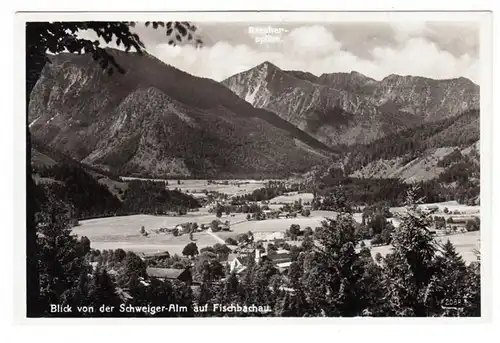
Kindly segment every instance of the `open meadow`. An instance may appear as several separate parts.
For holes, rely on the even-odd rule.
[[[250,231],[253,233],[259,233],[259,239],[263,238],[266,235],[271,236],[276,233],[284,233],[293,224],[299,225],[303,228],[309,226],[313,229],[321,225],[321,223],[324,219],[324,217],[318,216],[312,216],[307,218],[298,216],[297,218],[287,218],[263,220],[258,220],[244,221],[231,226],[231,232],[217,232],[216,235],[225,240],[230,237],[234,237],[242,233],[246,233]]]
[[[197,222],[199,225],[204,224],[208,224],[215,219],[215,215],[203,213],[188,213],[188,215],[176,217],[168,216],[139,215],[123,216],[93,219],[80,221],[80,225],[72,229],[73,233],[79,236],[86,236],[90,239],[92,248],[99,249],[116,249],[120,248],[140,253],[149,253],[167,251],[172,254],[176,253],[180,254],[185,245],[190,242],[189,237],[187,234],[176,237],[170,234],[162,233],[157,234],[153,231],[162,228],[170,228],[183,223],[190,222]],[[214,236],[206,232],[194,233],[193,237],[199,249],[206,246],[211,246],[217,243],[221,243]],[[241,215],[238,217],[227,217],[227,220],[231,220],[234,222],[243,220],[245,216]],[[140,230],[143,225],[149,235],[145,237],[140,234]]]
[[[269,201],[270,204],[292,204],[296,201],[308,202],[310,203],[313,199],[314,197],[312,193],[298,193],[294,192],[294,193],[278,196],[274,198]]]
[[[479,216],[480,210],[480,205],[468,206],[470,205],[460,204],[456,201],[447,201],[449,202],[431,203],[426,203],[418,206],[422,209],[426,209],[428,207],[437,207],[436,215],[445,216],[445,219],[447,216],[451,216],[455,217],[454,213],[460,212],[460,215],[467,216],[469,217],[474,215]],[[393,213],[402,213],[405,211],[405,207],[393,207],[389,210]],[[445,214],[445,208],[448,210]]]
[[[204,191],[224,193],[233,196],[239,196],[251,193],[255,190],[266,187],[265,186],[269,180],[215,180],[216,184],[213,183],[209,184],[207,180],[179,180],[180,184],[178,184],[178,180],[149,179],[122,177],[123,180],[131,180],[136,179],[140,180],[159,181],[168,182],[167,189],[179,189],[183,192],[191,194],[194,196],[203,194]],[[227,185],[222,183],[227,182]]]
[[[183,223],[192,222],[209,225],[213,220],[217,219],[215,215],[202,210],[198,212],[191,212],[183,216],[164,216],[142,215],[121,216],[84,220],[80,221],[80,225],[73,228],[73,233],[79,236],[86,236],[90,239],[92,248],[99,249],[115,249],[120,248],[140,253],[147,253],[158,252],[167,250],[172,254],[176,253],[180,254],[185,245],[190,242],[189,235],[174,236],[170,234],[162,233],[157,234],[153,231],[162,228],[170,228]],[[229,221],[231,226],[231,231],[213,233],[203,232],[195,233],[193,237],[199,249],[206,246],[211,246],[226,239],[248,231],[257,232],[265,232],[271,234],[275,232],[285,232],[293,224],[297,224],[303,227],[309,226],[313,228],[320,226],[325,215],[336,213],[325,211],[319,211],[317,215],[313,213],[309,218],[301,217],[286,219],[274,219],[259,221],[247,221],[244,213],[236,214],[219,218],[222,222]],[[142,225],[149,234],[146,238],[140,234],[140,230]]]
[[[474,232],[470,232],[457,234],[446,236],[440,236],[435,238],[435,241],[444,244],[449,239],[451,243],[455,246],[456,250],[462,257],[466,263],[469,263],[477,260],[474,251],[474,249],[480,250],[480,231],[476,231]],[[371,249],[372,257],[379,253],[384,256],[391,252],[393,246],[389,245],[373,247]],[[369,245],[369,240],[366,244]]]
[[[312,211],[310,217],[303,217],[299,215],[295,218],[286,218],[262,220],[246,220],[247,215],[243,213],[224,215],[220,218],[202,208],[199,212],[191,212],[182,216],[164,216],[142,215],[121,216],[86,220],[80,221],[80,225],[73,228],[73,232],[79,236],[87,236],[91,241],[92,247],[96,249],[115,249],[120,248],[140,253],[150,253],[168,251],[172,254],[180,254],[185,245],[190,242],[189,235],[185,234],[177,237],[166,233],[156,233],[155,230],[162,228],[171,228],[182,223],[191,222],[208,225],[214,220],[218,219],[223,222],[229,221],[231,231],[209,232],[196,232],[193,237],[199,249],[225,241],[229,237],[235,237],[239,234],[250,231],[254,233],[257,239],[263,239],[282,238],[284,233],[293,224],[299,224],[301,228],[310,227],[314,229],[320,225],[325,218],[336,218],[338,212],[328,211]],[[457,250],[464,258],[468,262],[476,260],[472,249],[478,248],[480,232],[470,232],[443,237],[439,237],[435,239],[444,243],[448,238],[455,245]],[[477,207],[454,204],[454,202],[437,204],[440,209],[446,207],[454,211],[460,209],[463,216],[479,215]],[[381,246],[372,248],[373,257],[379,252],[385,256],[390,250],[391,246]],[[356,213],[352,215],[357,223],[362,223],[362,213]],[[404,208],[391,208],[391,212],[397,215],[403,212]],[[139,231],[143,225],[148,234],[147,238],[142,236]],[[396,218],[390,218],[394,225],[398,226],[400,221]],[[435,205],[433,204],[426,204],[422,206]]]

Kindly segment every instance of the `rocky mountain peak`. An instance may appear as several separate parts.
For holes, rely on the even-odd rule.
[[[268,61],[264,61],[254,68],[260,69],[273,70],[282,70],[274,64]]]
[[[367,143],[388,134],[430,121],[435,121],[454,116],[471,109],[479,108],[479,87],[466,78],[461,78],[446,80],[438,80],[417,76],[392,74],[379,81],[355,71],[330,73],[324,73],[318,77],[308,72],[295,70],[291,71],[284,71],[269,62],[264,62],[258,66],[224,80],[222,83],[243,99],[257,107],[261,107],[276,113],[286,120],[304,130],[329,145],[342,144]]]

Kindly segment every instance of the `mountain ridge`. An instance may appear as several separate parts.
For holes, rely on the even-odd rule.
[[[409,77],[417,79],[430,80],[438,82],[443,81],[453,81],[462,79],[474,85],[479,87],[479,85],[470,79],[466,77],[462,76],[446,78],[434,78],[418,75],[404,74],[400,74],[392,73],[378,80],[355,70],[351,70],[347,72],[343,72],[321,73],[319,76],[309,72],[297,70],[284,69],[267,60],[263,62],[250,69],[233,75],[220,82],[222,82],[236,75],[244,73],[252,69],[261,67],[262,66],[268,66],[289,73],[295,73],[306,74],[314,77],[320,79],[329,75],[353,75],[373,81],[380,82],[386,79],[403,78],[407,78]]]
[[[126,73],[108,76],[88,55],[60,54],[51,57],[52,62],[46,66],[32,93],[29,112],[30,130],[37,139],[77,160],[120,175],[163,177],[173,176],[180,177],[248,176],[261,177],[299,172],[332,156],[335,151],[273,113],[262,109],[257,109],[237,96],[227,88],[210,79],[196,77],[168,65],[149,55],[109,50]]]
[[[241,98],[255,106],[267,109],[276,113],[281,117],[330,146],[347,145],[370,142],[386,135],[415,126],[423,122],[440,120],[471,109],[479,107],[479,87],[470,80],[462,77],[450,79],[438,80],[417,76],[404,76],[392,74],[378,81],[355,71],[347,73],[324,73],[318,76],[308,72],[294,70],[290,71],[283,70],[267,61],[255,67],[227,78],[221,82]],[[334,120],[336,108],[347,115],[351,120]]]

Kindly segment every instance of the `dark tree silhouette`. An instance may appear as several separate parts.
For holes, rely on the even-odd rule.
[[[194,256],[199,254],[199,252],[196,243],[192,242],[186,245],[183,250],[182,253],[184,256],[190,256],[194,257]]]

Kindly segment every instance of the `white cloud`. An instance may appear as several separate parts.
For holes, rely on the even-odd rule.
[[[408,39],[421,36],[428,32],[430,30],[426,22],[420,21],[407,21],[401,22],[395,21],[391,21],[390,26],[394,32],[396,40],[402,42],[406,41]]]
[[[319,25],[299,27],[285,35],[279,49],[273,47],[272,51],[241,44],[231,44],[222,40],[211,46],[197,49],[192,46],[174,47],[164,43],[158,44],[146,43],[148,51],[161,60],[191,74],[220,81],[232,75],[249,69],[265,61],[269,61],[286,70],[292,69],[310,72],[319,76],[324,73],[357,71],[379,80],[391,74],[395,74],[421,76],[440,79],[464,76],[477,83],[479,82],[479,62],[477,58],[467,54],[456,56],[447,51],[441,49],[424,35],[430,31],[428,25],[422,23],[410,23],[392,24],[398,39],[402,39],[398,46],[379,46],[370,50],[372,58],[362,58],[348,51],[342,49],[342,45],[331,32]]]
[[[211,47],[197,49],[191,46],[178,47],[174,47],[164,44],[148,49],[149,52],[161,60],[180,69],[197,76],[211,78],[215,80],[220,81],[234,74],[247,70],[264,61],[281,61],[283,54],[268,52],[258,52],[245,45],[232,45],[226,42],[219,42]]]
[[[410,38],[401,50],[395,50],[387,47],[383,48],[375,48],[373,51],[374,59],[372,63],[378,67],[373,71],[379,75],[373,75],[377,78],[383,77],[390,73],[408,75],[415,75],[441,79],[446,78],[450,78],[462,76],[477,80],[478,76],[475,72],[472,66],[476,61],[467,55],[463,55],[458,58],[446,51],[439,50],[436,44],[428,41],[422,38]]]
[[[284,38],[283,47],[284,52],[299,58],[307,58],[320,57],[340,51],[341,45],[327,29],[321,26],[316,25],[312,26],[307,26],[298,28],[293,30]]]

